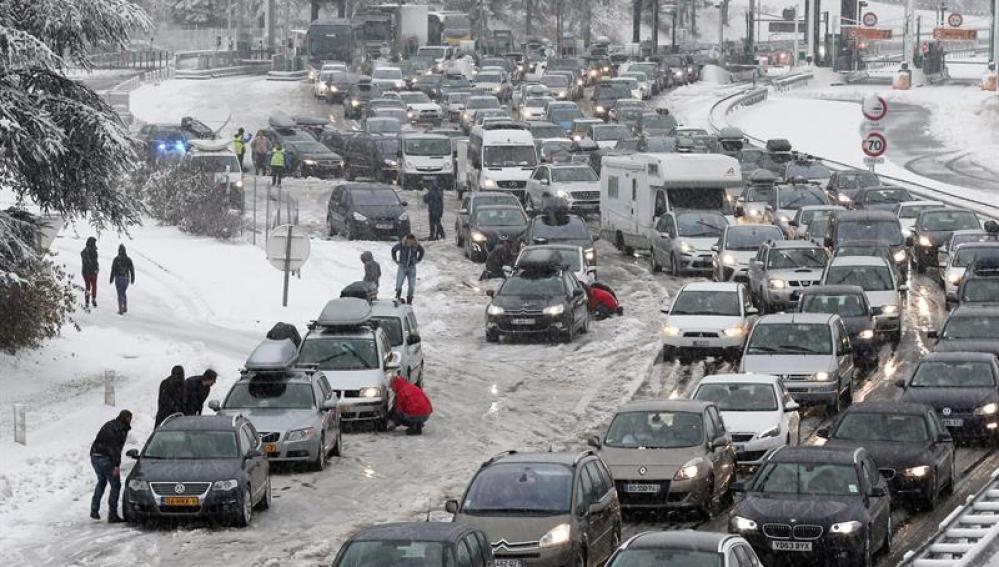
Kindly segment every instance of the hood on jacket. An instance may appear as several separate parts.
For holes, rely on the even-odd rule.
[[[125,245],[124,244],[120,244],[118,248],[118,256],[124,257],[127,256],[126,251]]]
[[[360,257],[361,261],[365,263],[370,262],[374,260],[373,255],[370,251],[363,251]]]
[[[86,247],[89,248],[96,248],[96,244],[97,242],[95,237],[92,236],[87,238],[86,243]]]
[[[392,378],[390,385],[393,391],[397,393],[404,385],[408,383],[405,378],[400,375],[397,375]]]

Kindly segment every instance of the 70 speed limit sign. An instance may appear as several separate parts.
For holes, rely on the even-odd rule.
[[[870,132],[863,138],[862,145],[862,150],[867,157],[875,158],[880,157],[886,152],[887,146],[887,142],[883,134],[876,132]]]

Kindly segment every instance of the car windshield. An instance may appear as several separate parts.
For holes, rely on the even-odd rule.
[[[917,366],[910,383],[910,387],[991,387],[995,385],[995,381],[991,364],[987,362],[935,361],[923,361]]]
[[[654,153],[671,153],[675,151],[676,139],[671,137],[657,137],[653,138],[648,138],[644,140],[644,146],[643,151]],[[619,142],[619,148],[621,145]]]
[[[765,493],[804,494],[823,496],[861,496],[860,485],[856,470],[852,465],[842,464],[810,463],[775,463],[771,462],[754,478],[752,491]]]
[[[604,125],[592,129],[594,141],[617,141],[627,139],[632,137],[629,129],[622,125]]]
[[[823,191],[812,188],[782,188],[779,193],[779,209],[797,209],[804,206],[829,204]]]
[[[476,212],[474,221],[474,225],[478,227],[497,227],[520,226],[525,225],[527,221],[522,211],[514,208],[504,208],[500,209],[481,209]]]
[[[456,564],[453,555],[449,547],[440,542],[430,542],[392,539],[394,540],[364,541],[357,541],[349,543],[340,560],[336,563],[336,567],[368,567],[393,566],[397,565],[411,567],[452,567]]]
[[[843,418],[832,434],[832,438],[846,440],[886,442],[905,443],[924,443],[930,439],[925,416],[915,415],[856,412],[849,412]]]
[[[231,431],[191,430],[155,430],[141,455],[145,458],[152,459],[190,459],[194,460],[211,459],[228,459],[240,457],[235,433]]]
[[[672,130],[676,128],[677,124],[676,120],[669,116],[658,116],[651,118],[642,117],[641,125],[643,130]]]
[[[540,145],[540,153],[542,158],[553,162],[555,154],[562,153],[569,154],[572,147],[572,142],[565,140],[548,140]]]
[[[518,206],[519,202],[516,197],[510,194],[487,194],[478,194],[472,202],[472,210],[474,211],[481,207],[493,205],[505,205]]]
[[[401,132],[401,121],[396,118],[384,118],[386,119],[370,120],[366,121],[366,130],[370,133],[397,133]],[[381,116],[388,114],[393,114],[397,112],[397,109],[385,109],[377,111]]]
[[[961,289],[961,302],[994,302],[999,303],[999,278],[969,278],[963,285]]]
[[[838,176],[835,184],[838,189],[859,189],[865,187],[875,187],[881,184],[880,179],[876,174],[865,172],[852,173],[842,174]]]
[[[531,124],[529,128],[532,135],[535,139],[559,138],[564,136],[565,132],[563,128],[556,124]]]
[[[783,354],[826,355],[832,353],[832,341],[829,327],[825,324],[775,323],[769,323],[755,326],[747,348],[747,354]]]
[[[546,75],[541,77],[540,83],[547,87],[552,88],[563,88],[569,85],[569,80],[567,77],[560,75]]]
[[[846,245],[835,248],[835,257],[848,256],[886,257],[889,255],[889,248],[885,245]]]
[[[553,252],[558,255],[560,264],[567,267],[569,271],[577,272],[582,269],[582,258],[578,248],[546,248],[534,250],[529,248],[524,251],[518,261],[518,264],[526,260],[531,258],[549,254]]]
[[[768,268],[775,270],[786,270],[804,268],[824,268],[828,260],[828,255],[823,248],[816,247],[813,248],[772,249],[769,254],[768,261]]]
[[[864,202],[868,204],[894,204],[913,200],[912,197],[907,190],[900,188],[870,189],[865,192]]]
[[[913,205],[900,207],[898,216],[899,218],[914,219],[918,217],[921,212],[925,210],[939,208],[942,204],[937,203],[935,204]]]
[[[567,122],[583,116],[583,115],[580,109],[576,107],[561,107],[547,110],[547,115],[550,120],[558,122]]]
[[[856,241],[871,241],[880,242],[891,245],[902,245],[904,240],[901,232],[901,228],[897,220],[842,220],[837,224],[836,239],[837,243]]]
[[[505,296],[527,296],[550,297],[559,297],[565,295],[565,289],[563,281],[558,275],[554,276],[534,277],[523,276],[515,277],[506,280],[496,295]]]
[[[405,139],[405,154],[415,156],[450,156],[452,152],[450,140],[446,139],[428,138]]]
[[[475,477],[465,497],[461,511],[466,514],[511,513],[549,515],[566,514],[570,513],[573,479],[573,473],[567,466],[547,463],[499,463],[482,469]]]
[[[377,369],[379,365],[377,347],[373,338],[351,337],[316,337],[303,341],[300,352],[299,362],[306,365],[316,365],[321,370],[354,370]]]
[[[741,309],[738,292],[682,290],[674,301],[670,312],[670,316],[688,315],[732,316],[737,317],[741,316]]]
[[[574,166],[572,167],[566,167],[554,168],[551,170],[553,182],[558,183],[585,182],[594,182],[599,181],[599,178],[590,166]]]
[[[616,414],[607,432],[604,444],[609,447],[663,449],[697,446],[704,442],[703,419],[701,413],[662,411],[629,411]]]
[[[941,338],[946,340],[969,339],[999,339],[999,317],[976,314],[948,318],[941,333]]]
[[[372,75],[372,79],[402,79],[403,75],[401,69],[395,68],[378,68],[380,69],[375,69]]]
[[[495,109],[502,108],[497,98],[491,96],[489,97],[471,97],[466,100],[466,110],[489,109]]]
[[[410,104],[430,103],[432,102],[427,94],[419,91],[412,91],[400,93],[400,96],[405,103]]]
[[[726,233],[726,239],[724,249],[732,251],[756,251],[765,242],[769,240],[782,240],[783,236],[778,227],[732,227]]]
[[[476,75],[475,82],[478,83],[498,83],[502,82],[502,76],[497,73],[480,73]]]
[[[539,108],[545,108],[549,102],[553,101],[555,99],[545,96],[547,97],[529,97],[525,99],[523,105],[524,107]]]
[[[383,329],[388,339],[389,344],[394,347],[403,345],[403,336],[401,318],[392,316],[380,316],[372,318],[379,322],[379,328]]]
[[[999,246],[961,246],[958,250],[952,263],[953,267],[969,267],[976,258],[994,257],[999,256]]]
[[[868,315],[863,296],[855,294],[833,295],[806,294],[801,299],[800,312],[811,313],[838,314],[843,317],[863,317]]]
[[[676,216],[677,233],[681,237],[700,238],[719,237],[729,223],[723,215],[708,213],[681,213]]]
[[[823,283],[827,285],[856,285],[868,292],[895,290],[891,269],[887,266],[830,266],[827,271]]]
[[[313,390],[311,384],[276,380],[252,380],[237,382],[230,391],[225,401],[224,407],[229,408],[304,409],[313,408],[315,404]]]
[[[384,138],[376,139],[375,143],[384,159],[391,159],[399,156],[401,144],[399,139],[394,137],[386,137]]]
[[[773,385],[762,383],[712,383],[700,385],[693,399],[714,402],[721,411],[748,411],[763,412],[776,411],[778,407]]]
[[[614,555],[613,563],[609,563],[607,567],[722,567],[722,558],[719,553],[707,551],[694,551],[680,548],[676,549],[660,549],[626,549]]]
[[[628,108],[621,109],[617,112],[617,116],[618,120],[633,121],[637,120],[643,111],[641,107],[626,107]],[[630,136],[630,130],[629,132],[629,138]]]
[[[529,167],[533,167],[537,165],[537,155],[534,146],[487,146],[483,147],[483,162],[486,167],[510,167],[514,166]]]
[[[580,217],[571,216],[562,218],[557,217],[554,219],[547,217],[538,217],[534,220],[531,233],[533,238],[545,238],[550,240],[565,239],[570,239],[589,240],[591,236],[587,227]]]
[[[815,218],[809,223],[806,231],[808,238],[814,238],[820,235],[825,235],[830,219],[827,215],[821,217]]]
[[[750,186],[744,194],[743,197],[744,202],[748,203],[757,202],[771,202],[776,191],[775,187],[765,186]]]
[[[220,173],[228,171],[235,173],[241,172],[241,168],[237,157],[233,155],[196,155],[191,157],[190,161],[192,168],[202,172],[213,173]],[[323,151],[326,151],[324,146]]]
[[[928,231],[951,231],[981,228],[978,218],[974,213],[967,211],[955,211],[943,211],[925,212],[920,215],[918,223],[920,229]]]
[[[812,180],[827,179],[831,177],[831,172],[826,166],[819,164],[798,164],[794,163],[788,165],[785,172],[786,179],[801,178]]]
[[[389,189],[355,189],[350,192],[353,204],[360,207],[385,206],[400,205],[399,199],[393,190]]]

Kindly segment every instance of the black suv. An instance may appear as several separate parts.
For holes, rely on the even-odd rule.
[[[593,116],[607,121],[609,116],[609,112],[616,104],[619,99],[631,98],[631,93],[626,84],[607,81],[600,81],[593,89],[591,100],[593,104]]]
[[[516,206],[502,205],[478,207],[473,215],[470,215],[466,233],[462,238],[465,256],[474,262],[484,262],[489,254],[499,243],[509,241],[519,242],[522,238],[528,223],[527,218],[519,204]]]
[[[151,435],[140,453],[133,448],[125,454],[137,461],[126,479],[123,503],[124,519],[132,525],[153,519],[207,517],[232,523],[242,528],[251,523],[253,508],[267,509],[271,502],[271,482],[268,462],[262,451],[258,433],[248,419],[242,416],[185,416],[174,414],[166,419]]]
[[[350,86],[346,96],[343,98],[344,116],[345,119],[359,119],[364,116],[367,106],[370,101],[376,94],[375,88],[369,80],[359,82]]]
[[[390,182],[394,181],[398,178],[400,153],[400,140],[396,137],[375,136],[367,134],[360,134],[349,139],[343,154],[345,177],[351,181],[358,177],[370,177],[377,181]]]
[[[410,221],[405,208],[409,203],[401,200],[392,186],[378,183],[347,183],[334,188],[329,201],[326,222],[329,235],[344,234],[350,241],[361,237],[398,239],[410,232]]]
[[[569,267],[563,266],[557,253],[553,252],[548,255],[538,255],[529,262],[521,262],[517,271],[496,290],[486,291],[492,300],[486,310],[486,341],[497,343],[502,335],[536,335],[547,336],[553,343],[561,339],[571,343],[577,332],[588,332],[589,316],[586,292]]]
[[[343,172],[343,160],[341,156],[330,150],[327,146],[315,141],[296,141],[287,143],[286,148],[289,157],[288,161],[291,174],[297,177],[316,177],[322,179],[328,179],[340,177]]]
[[[987,256],[981,258],[976,258],[968,268],[956,294],[956,300],[959,305],[970,304],[999,304],[999,264],[999,258]]]

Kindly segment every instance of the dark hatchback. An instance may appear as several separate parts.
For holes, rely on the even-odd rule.
[[[582,217],[574,214],[545,214],[534,217],[529,224],[524,240],[529,244],[557,244],[578,246],[582,248],[588,265],[595,265],[594,237],[589,230]]]
[[[954,437],[961,439],[983,438],[992,440],[999,431],[999,365],[994,355],[978,352],[927,353],[917,364],[910,379],[896,381],[896,386],[904,389],[902,401],[926,404],[934,408],[944,425]]]
[[[903,277],[908,275],[909,258],[905,248],[912,241],[903,235],[898,219],[892,212],[875,210],[861,211],[846,210],[831,212],[824,243],[827,249],[832,249],[855,243],[868,243],[877,242],[888,247],[889,261]]]
[[[479,208],[488,206],[499,205],[518,207],[522,207],[519,199],[511,193],[499,191],[476,191],[470,193],[466,193],[462,198],[455,222],[455,244],[460,247],[465,245],[465,236],[471,218]]]
[[[571,343],[577,332],[587,333],[589,324],[589,313],[586,293],[582,285],[570,271],[562,267],[557,254],[553,253],[548,257],[539,257],[526,264],[522,262],[518,270],[495,291],[486,291],[493,298],[486,310],[486,341],[498,342],[503,335],[514,336],[536,335],[546,337],[554,343],[561,339]]]
[[[358,177],[370,177],[377,181],[390,182],[398,179],[400,152],[400,141],[398,137],[375,136],[368,134],[360,134],[349,139],[342,155],[345,163],[344,168],[344,174],[347,179],[352,181]]]
[[[326,222],[329,235],[343,234],[350,240],[361,238],[386,239],[398,239],[410,232],[410,221],[405,208],[409,203],[401,200],[392,186],[378,183],[348,183],[334,188],[329,201]]]
[[[126,455],[137,460],[125,481],[123,504],[124,519],[131,524],[157,519],[208,518],[244,527],[251,522],[254,508],[267,509],[271,502],[271,486],[269,464],[262,451],[259,435],[247,418],[239,416],[184,416],[176,414],[167,418],[152,434],[141,451],[129,450]]]
[[[854,195],[861,189],[867,187],[877,187],[882,185],[880,178],[876,174],[865,171],[843,171],[841,172],[833,172],[826,188],[832,200],[837,204],[848,207],[852,206]]]
[[[485,206],[477,209],[474,215],[470,216],[467,231],[463,239],[465,256],[475,262],[483,262],[489,253],[501,242],[511,241],[520,242],[527,227],[527,218],[520,206]]]
[[[956,462],[953,438],[932,408],[925,404],[892,401],[888,402],[866,402],[853,405],[840,415],[831,427],[818,429],[817,436],[826,439],[825,447],[841,447],[850,449],[862,446],[875,461],[882,476],[887,480],[895,501],[903,501],[911,508],[934,508],[940,495],[953,490],[956,479]]]
[[[593,108],[592,113],[595,118],[599,118],[607,121],[609,116],[609,112],[616,104],[619,99],[631,98],[631,93],[626,84],[607,81],[600,81],[593,89],[591,100],[593,104]]]
[[[341,156],[330,150],[327,146],[315,141],[308,141],[304,142],[289,142],[286,147],[287,152],[290,158],[291,171],[293,175],[300,177],[316,177],[322,179],[328,179],[340,177],[343,172],[343,160]]]
[[[464,524],[436,522],[406,522],[382,524],[365,528],[353,534],[340,549],[333,563],[333,567],[371,567],[409,565],[422,567],[493,566],[492,548],[483,530]]]
[[[729,531],[740,534],[753,546],[765,564],[770,564],[775,556],[790,557],[796,566],[823,559],[849,565],[873,565],[873,558],[877,553],[887,551],[890,544],[892,529],[890,492],[874,461],[863,448],[830,448],[813,446],[785,447],[773,452],[767,457],[745,489],[745,497],[735,505],[730,514]],[[737,484],[732,489],[738,491],[741,487]]]
[[[812,286],[802,291],[798,304],[798,313],[817,313],[838,314],[846,327],[854,353],[854,362],[858,367],[869,368],[876,367],[879,362],[876,324],[873,312],[862,287],[847,285]]]
[[[939,249],[948,243],[955,230],[982,229],[981,222],[975,213],[966,210],[942,208],[923,210],[917,218],[912,230],[913,234],[913,259],[918,273],[922,273],[929,267],[935,268],[939,267]]]
[[[149,124],[142,127],[137,137],[144,149],[146,159],[150,162],[177,161],[186,154],[189,148],[189,135],[175,124]]]

